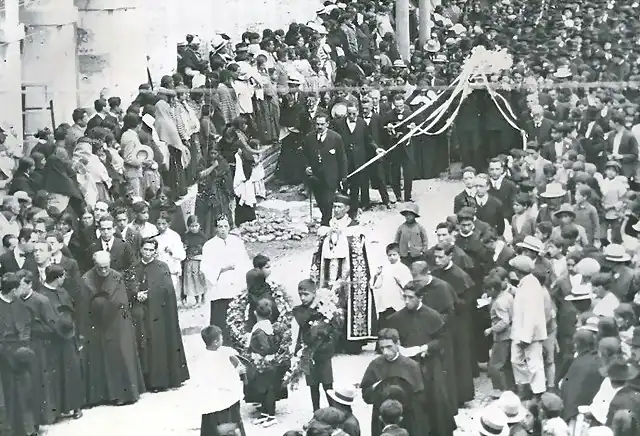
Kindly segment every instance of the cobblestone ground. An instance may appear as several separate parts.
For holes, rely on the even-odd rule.
[[[114,434],[143,436],[198,435],[199,420],[192,412],[192,405],[207,399],[193,395],[192,386],[188,381],[183,387],[169,392],[146,394],[134,405],[116,407],[102,406],[87,410],[81,419],[74,421],[63,421],[46,429],[46,436],[105,436]],[[308,241],[294,244],[249,245],[248,249],[253,254],[264,251],[274,260],[272,276],[294,295],[297,283],[308,273],[313,244]],[[434,181],[417,181],[414,186],[414,197],[420,207],[422,216],[419,220],[426,228],[431,238],[438,223],[451,213],[453,196],[461,190],[460,182]],[[243,408],[248,436],[278,436],[291,429],[299,429],[309,420],[311,413],[310,397],[306,386],[302,385],[297,389],[290,392],[289,399],[277,403],[279,424],[265,429],[251,426],[252,405],[245,404]],[[374,269],[384,258],[384,248],[391,239],[402,220],[396,206],[395,210],[380,209],[364,213],[360,221],[367,237],[369,254]],[[374,355],[370,345],[360,356],[336,356],[333,363],[336,385],[359,383],[366,366]],[[203,367],[201,358],[205,352],[198,335],[186,334],[184,338],[189,367],[192,374],[212,369]],[[201,308],[181,310],[180,320],[184,333],[195,333],[208,322],[208,310]],[[284,202],[271,199],[262,206],[279,209],[286,207],[291,211],[292,219],[308,220],[309,210],[308,202]],[[370,407],[357,397],[354,409],[355,415],[359,418],[363,436],[369,436],[370,420]],[[490,387],[484,375],[476,380],[476,398],[469,406],[474,409],[486,402]]]

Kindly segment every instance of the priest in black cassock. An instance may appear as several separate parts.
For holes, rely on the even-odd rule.
[[[389,320],[389,327],[397,330],[400,338],[400,351],[402,355],[412,358],[420,364],[426,396],[426,405],[425,410],[429,419],[430,434],[440,436],[451,436],[455,428],[454,416],[457,411],[450,401],[445,376],[443,371],[442,348],[442,337],[445,326],[444,321],[438,312],[430,308],[422,302],[422,288],[417,289],[407,286],[404,291],[405,308],[392,315]]]
[[[75,311],[73,307],[73,299],[63,286],[67,281],[65,270],[62,265],[55,264],[47,266],[45,282],[38,289],[39,293],[48,298],[57,316],[57,334],[52,338],[47,355],[53,379],[52,399],[58,415],[70,416],[78,420],[82,415],[82,408],[85,404],[85,390],[83,384],[80,354],[78,350],[79,340],[75,318]]]
[[[475,306],[474,283],[470,276],[460,267],[453,262],[453,253],[454,245],[439,243],[434,248],[434,258],[437,268],[433,270],[432,275],[448,283],[456,293],[457,297],[455,310],[455,314],[448,324],[452,335],[455,360],[454,364],[456,380],[458,406],[462,406],[465,402],[473,400],[475,393],[473,381],[473,369],[472,362],[474,357],[472,353],[472,339],[470,333],[472,329],[472,313],[471,309]]]
[[[154,239],[143,240],[140,252],[141,259],[133,265],[127,273],[128,288],[132,299],[132,309],[135,319],[138,348],[147,390],[158,391],[179,387],[189,376],[178,318],[176,295],[168,266],[157,258],[158,241]]]
[[[400,340],[397,329],[382,329],[378,335],[378,345],[382,355],[375,358],[368,366],[363,376],[361,386],[363,398],[367,404],[373,404],[371,423],[371,436],[381,436],[383,424],[380,419],[379,408],[384,401],[394,396],[393,390],[402,390],[403,418],[401,424],[411,435],[429,435],[429,424],[426,409],[426,400],[422,372],[419,364],[409,357],[400,354]]]
[[[422,302],[429,307],[437,311],[441,316],[445,324],[440,340],[442,353],[443,369],[446,378],[449,395],[449,399],[452,405],[458,405],[457,394],[457,383],[456,379],[457,375],[454,371],[454,364],[455,358],[453,344],[453,331],[451,324],[454,322],[455,310],[457,299],[455,292],[449,284],[431,274],[429,265],[424,261],[417,261],[412,264],[411,269],[414,281],[406,285],[419,289],[422,296]]]
[[[97,251],[93,256],[95,266],[83,275],[84,284],[81,323],[81,331],[85,336],[83,367],[87,391],[87,404],[92,405],[109,402],[117,405],[134,404],[145,390],[145,386],[136,345],[136,339],[125,281],[121,274],[110,267],[110,253],[105,251]]]

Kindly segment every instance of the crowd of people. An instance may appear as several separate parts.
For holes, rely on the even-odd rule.
[[[296,350],[312,354],[305,373],[314,412],[304,434],[360,436],[359,424],[351,409],[358,389],[333,385],[332,357],[336,352],[358,353],[366,342],[376,341],[379,355],[371,362],[358,386],[365,401],[373,405],[371,435],[451,435],[457,410],[475,397],[474,380],[486,367],[496,400],[481,411],[470,430],[482,435],[537,434],[567,435],[576,428],[584,434],[624,436],[638,434],[640,343],[637,261],[640,211],[638,149],[640,138],[634,82],[639,76],[636,3],[626,0],[588,3],[504,1],[496,3],[453,1],[434,6],[428,44],[411,46],[409,60],[402,60],[394,31],[392,2],[357,1],[348,4],[326,1],[315,20],[283,30],[246,31],[235,46],[222,34],[206,42],[191,34],[178,50],[178,73],[162,78],[159,89],[143,83],[135,100],[124,110],[119,96],[99,96],[92,111],[75,109],[72,123],[41,130],[28,154],[0,129],[1,214],[0,297],[0,423],[12,436],[37,435],[38,427],[66,418],[80,418],[84,408],[100,404],[132,404],[144,392],[179,388],[189,377],[178,319],[178,306],[210,305],[210,325],[201,332],[212,364],[220,371],[203,392],[216,397],[202,403],[201,435],[245,435],[239,408],[249,386],[259,406],[257,424],[273,426],[286,372],[274,363],[278,342],[273,328],[287,313],[266,285],[270,261],[262,255],[250,260],[241,239],[228,231],[255,218],[255,205],[265,194],[261,149],[277,143],[281,149],[276,176],[285,184],[307,183],[323,216],[309,276],[298,287],[301,304],[290,311],[300,329]],[[518,128],[509,124],[485,88],[466,95],[452,129],[435,136],[415,135],[362,172],[357,169],[389,148],[431,113],[431,108],[405,125],[416,109],[441,104],[439,93],[457,77],[466,55],[477,45],[510,51],[515,65],[489,80],[514,113]],[[454,158],[462,160],[465,189],[453,201],[454,214],[437,226],[437,245],[431,246],[412,195],[412,179],[438,177]],[[405,220],[386,249],[388,263],[373,269],[357,219],[360,211],[371,206],[370,187],[377,189],[384,205],[400,202]],[[245,344],[235,342],[227,317],[245,282],[250,295]],[[335,334],[317,333],[327,316],[323,311],[323,289],[338,289],[343,321]],[[416,7],[410,12],[411,39],[417,38]],[[249,352],[257,360],[248,362],[224,343]],[[185,194],[194,183],[198,187],[194,205]],[[321,386],[331,407],[320,408]]]

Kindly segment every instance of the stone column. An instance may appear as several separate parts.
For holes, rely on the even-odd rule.
[[[78,13],[72,0],[47,0],[32,3],[26,2],[19,15],[26,28],[26,38],[23,46],[22,63],[22,82],[26,86],[25,99],[28,107],[48,107],[49,101],[53,100],[55,124],[59,125],[64,122],[72,124],[72,111],[78,106],[77,87],[76,24]],[[51,126],[51,111],[27,111],[25,118],[25,131],[31,134],[46,126]]]
[[[419,14],[418,18],[419,24],[419,37],[420,47],[422,48],[427,42],[431,37],[431,31],[430,27],[431,13],[432,7],[431,0],[420,0],[419,5]]]
[[[0,126],[4,129],[10,129],[21,142],[23,135],[22,108],[20,42],[24,37],[24,27],[19,21],[19,0],[0,0]]]
[[[122,100],[124,109],[135,98],[139,84],[147,82],[147,63],[145,47],[145,27],[149,25],[147,17],[140,13],[138,0],[74,0],[79,12],[77,46],[79,76],[78,81],[78,98],[80,107],[92,108],[94,100],[102,96],[106,98],[118,95]]]
[[[405,62],[409,62],[410,50],[410,30],[409,15],[410,11],[409,0],[397,0],[395,5],[396,11],[396,35],[400,56]]]

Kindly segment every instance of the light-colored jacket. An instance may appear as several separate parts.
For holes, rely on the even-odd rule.
[[[504,290],[492,301],[490,310],[491,326],[494,341],[501,341],[510,340],[511,332],[511,325],[513,313],[513,302],[514,298],[509,290]]]
[[[547,339],[547,324],[545,306],[545,290],[533,275],[530,274],[522,278],[514,294],[512,325],[511,334],[511,340],[518,342],[531,343],[535,341],[542,341]]]

